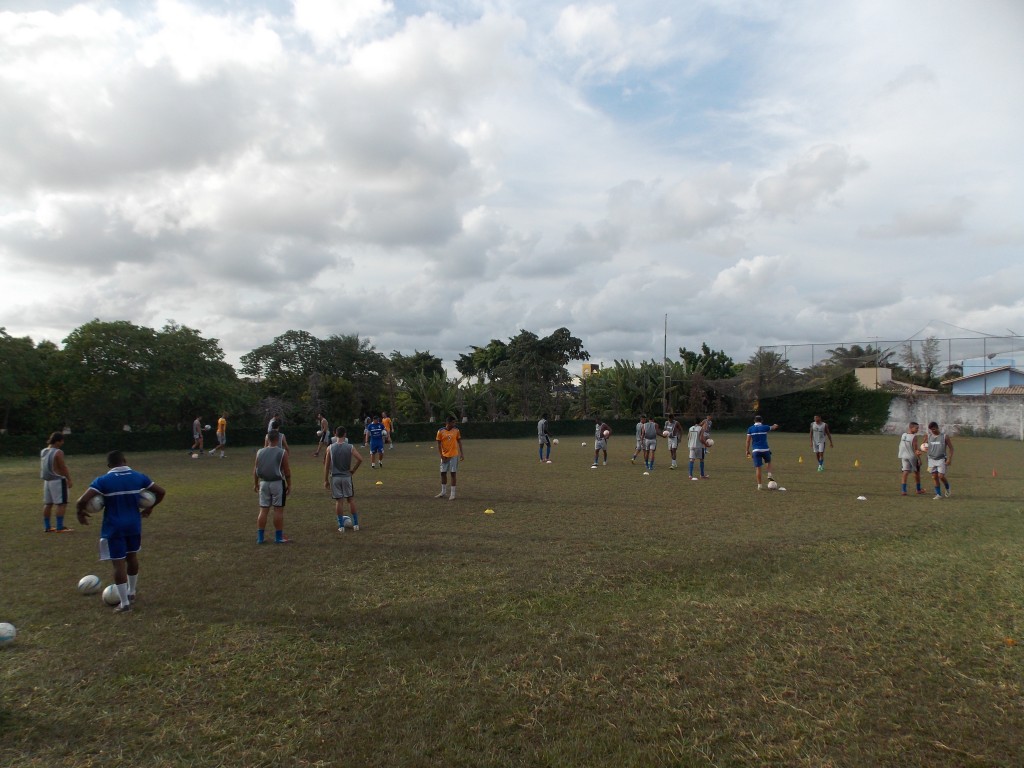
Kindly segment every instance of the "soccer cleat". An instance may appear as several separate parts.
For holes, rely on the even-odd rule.
[[[346,533],[345,532],[345,528],[342,526],[337,529],[340,534]]]
[[[947,498],[951,497],[952,494],[951,489],[946,489],[945,492],[945,497]]]
[[[631,457],[631,464],[634,464],[635,466],[635,455],[632,459]]]
[[[286,537],[285,537],[281,539],[275,539],[274,543],[279,544],[289,544],[294,542],[290,539]]]
[[[926,495],[928,492],[922,489],[918,489],[916,492],[917,495]]]
[[[452,494],[448,497],[450,502],[451,501],[452,501],[456,499],[456,498],[455,494]]]
[[[700,476],[700,479],[705,480],[710,479],[710,476],[705,474]]]
[[[434,499],[435,498],[445,498],[446,494],[443,490],[439,494],[435,495]]]
[[[592,468],[596,468],[598,467],[598,463],[596,461],[592,464]]]
[[[128,599],[129,597],[129,603],[131,604],[135,602],[136,600],[136,595],[134,594],[129,594]]]
[[[353,531],[359,531],[359,526],[360,525],[357,524],[353,525]]]
[[[129,612],[133,609],[130,603],[126,605],[119,605],[113,609],[115,613],[124,613]]]
[[[604,460],[603,463],[604,466],[607,466],[607,460]]]
[[[67,527],[62,528],[53,529],[55,533],[67,533],[72,531],[74,529]]]
[[[901,496],[906,496],[909,494],[905,491],[903,491],[902,493],[901,491]]]
[[[58,530],[58,529],[50,527],[52,528],[47,528],[44,532],[45,534],[54,533]]]
[[[763,485],[760,483],[758,483],[757,486],[757,490],[763,490]]]
[[[933,496],[933,500],[940,500],[943,498],[941,494],[937,494]]]
[[[822,465],[818,465],[817,470],[819,472],[820,472],[824,471],[824,467]]]
[[[696,477],[691,475],[689,478],[689,479],[693,481],[697,481],[699,479]]]

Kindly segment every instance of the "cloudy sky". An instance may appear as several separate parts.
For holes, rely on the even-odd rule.
[[[549,0],[182,0],[111,2],[2,0],[0,7],[0,323],[11,335],[56,341],[94,317],[160,327],[170,318],[219,339],[230,361],[290,329],[366,336],[381,352],[428,350],[450,362],[469,345],[568,326],[598,361],[660,359],[667,313],[669,351],[706,342],[744,361],[761,344],[907,339],[935,322],[991,333],[1024,332],[1024,3],[1015,0],[779,0],[620,0],[568,3]]]

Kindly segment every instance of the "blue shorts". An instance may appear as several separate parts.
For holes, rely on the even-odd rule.
[[[753,467],[759,467],[765,464],[770,464],[772,460],[770,451],[760,451],[752,453],[753,463]]]
[[[369,444],[371,454],[372,453],[379,453],[383,452],[384,448],[384,440],[371,440]]]
[[[137,553],[141,548],[141,534],[116,534],[107,538],[101,538],[99,544],[100,560],[124,560],[128,553]]]

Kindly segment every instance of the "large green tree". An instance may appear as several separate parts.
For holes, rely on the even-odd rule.
[[[27,427],[35,421],[28,409],[41,384],[44,373],[44,365],[40,354],[29,337],[16,338],[9,335],[4,328],[0,327],[0,427],[5,431],[11,428],[13,415],[15,429]]]

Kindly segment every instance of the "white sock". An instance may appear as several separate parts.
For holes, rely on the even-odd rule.
[[[138,574],[133,575],[129,574],[127,577],[127,586],[128,594],[132,595],[136,594],[137,586]]]
[[[125,606],[129,604],[128,589],[128,584],[127,583],[123,584],[115,584],[119,595],[121,606]]]
[[[450,492],[450,498],[455,498],[456,494],[456,486],[452,486]]]
[[[444,484],[442,484],[441,489],[441,495],[445,495],[447,491],[447,486]]]

